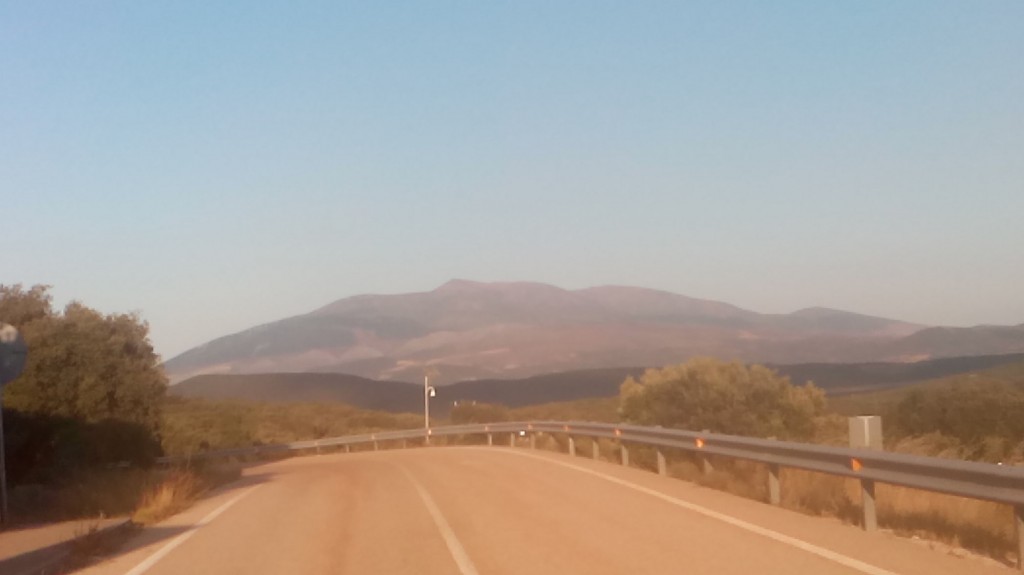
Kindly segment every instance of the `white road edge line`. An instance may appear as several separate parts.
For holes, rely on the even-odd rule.
[[[142,562],[126,573],[125,575],[141,575],[146,572],[172,551],[186,541],[196,533],[198,529],[208,524],[214,520],[237,502],[257,488],[259,486],[253,486],[220,506],[204,517],[189,530],[179,535],[166,544]]]
[[[655,490],[584,467],[517,450],[501,450],[504,452],[543,461],[582,472],[651,496],[685,509],[726,523],[739,528],[765,537],[780,543],[786,544],[869,575],[899,575],[894,572],[867,563],[813,544],[731,516],[668,495]]]
[[[400,464],[396,464],[407,477],[416,489],[442,536],[454,561],[457,565],[462,575],[478,575],[478,571],[436,504],[424,487],[417,481],[410,471]]]

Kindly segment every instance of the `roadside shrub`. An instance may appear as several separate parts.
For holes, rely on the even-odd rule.
[[[809,440],[815,436],[817,419],[825,413],[825,393],[810,383],[803,386],[793,386],[789,379],[766,367],[699,357],[681,365],[647,370],[639,381],[631,377],[622,384],[620,410],[623,419],[632,423],[697,430],[708,429],[714,432],[748,436]]]

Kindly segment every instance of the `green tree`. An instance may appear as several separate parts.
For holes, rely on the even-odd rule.
[[[750,436],[792,439],[811,439],[815,432],[815,420],[824,414],[825,404],[824,393],[812,384],[793,386],[789,379],[764,366],[721,361],[709,358],[696,358],[684,364],[646,371],[639,381],[631,377],[622,384],[620,395],[620,414],[625,421],[639,424],[699,430],[708,429],[714,432]]]
[[[26,291],[19,285],[0,287],[0,320],[14,325],[22,331],[29,349],[25,373],[5,390],[5,405],[23,412],[73,418],[93,423],[111,419],[142,425],[155,432],[159,424],[159,409],[167,388],[167,382],[148,338],[148,325],[135,314],[102,314],[77,302],[69,303],[61,314],[53,312],[48,286],[35,286]]]
[[[124,460],[146,462],[159,452],[160,411],[168,383],[148,338],[148,325],[135,314],[102,314],[77,302],[69,303],[61,313],[54,310],[48,286],[34,286],[26,290],[20,285],[0,286],[0,322],[13,324],[22,332],[29,349],[25,372],[5,388],[3,402],[13,424],[7,427],[13,467],[23,467],[22,476],[58,477],[75,468]]]
[[[894,408],[896,435],[916,437],[937,433],[960,441],[970,458],[998,461],[1009,455],[1014,445],[1024,441],[1024,389],[996,379],[975,376],[961,376],[947,386],[911,390]]]

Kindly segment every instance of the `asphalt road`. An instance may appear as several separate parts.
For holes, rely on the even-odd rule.
[[[147,529],[116,556],[84,572],[103,575],[240,574],[405,574],[430,575],[572,574],[845,575],[949,575],[1013,573],[1011,569],[973,558],[959,558],[884,532],[867,533],[834,520],[805,516],[643,471],[585,459],[522,449],[465,447],[402,450],[298,458],[251,468],[240,482],[158,526]]]

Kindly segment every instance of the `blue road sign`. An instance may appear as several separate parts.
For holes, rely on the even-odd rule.
[[[27,347],[23,338],[16,328],[10,325],[0,323],[0,387],[16,379],[22,372],[25,366],[27,355]]]

